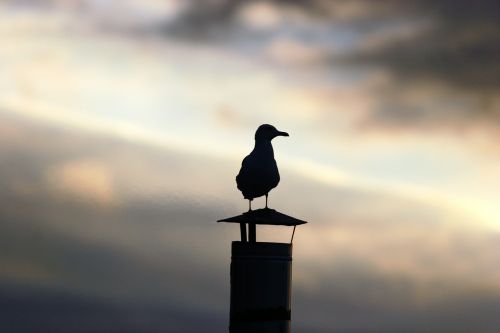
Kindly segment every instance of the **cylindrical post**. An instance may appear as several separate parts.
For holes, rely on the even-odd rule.
[[[292,245],[287,243],[243,242],[234,241],[232,245],[231,280],[230,321],[230,333],[290,333],[291,305],[291,280],[292,258]]]

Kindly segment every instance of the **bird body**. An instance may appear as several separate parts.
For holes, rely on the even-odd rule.
[[[278,131],[273,126],[265,124],[260,126],[257,131],[255,137],[255,146],[251,153],[243,159],[239,174],[236,177],[237,187],[242,193],[245,199],[252,201],[252,199],[266,195],[266,208],[267,206],[267,196],[270,191],[278,185],[280,177],[277,165],[274,157],[274,153],[271,141],[275,136],[288,136],[287,133]]]
[[[277,186],[280,180],[280,176],[276,162],[274,158],[274,154],[272,146],[270,142],[267,144],[260,147],[256,146],[252,152],[243,160],[240,172],[236,178],[238,188],[242,193],[245,199],[253,200],[253,199],[267,194],[271,190]]]

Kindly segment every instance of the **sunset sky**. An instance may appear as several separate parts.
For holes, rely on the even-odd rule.
[[[270,195],[270,207],[310,222],[298,229],[294,241],[292,327],[295,332],[498,332],[500,328],[500,91],[500,4],[493,0],[386,1],[352,0],[269,1],[93,0],[0,1],[0,300],[0,331],[30,332],[34,326],[52,332],[224,332],[228,322],[230,241],[238,239],[238,227],[213,223],[218,219],[239,214],[248,208],[234,182],[243,157],[252,150],[255,128],[268,122],[291,135],[273,142],[282,182]],[[292,230],[267,227],[257,231],[259,240],[288,242]],[[264,206],[264,199],[256,199],[254,207]]]

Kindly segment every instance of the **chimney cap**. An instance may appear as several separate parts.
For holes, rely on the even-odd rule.
[[[216,222],[241,223],[249,223],[257,225],[272,225],[295,226],[305,224],[308,222],[290,216],[279,212],[273,209],[267,208],[252,210],[237,216],[231,217],[224,219],[219,220]]]

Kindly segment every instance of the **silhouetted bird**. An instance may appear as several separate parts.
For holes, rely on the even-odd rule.
[[[271,142],[272,139],[278,136],[289,136],[288,133],[279,131],[273,126],[268,124],[262,124],[257,130],[255,134],[255,146],[251,153],[243,159],[239,174],[236,177],[237,187],[242,193],[245,199],[249,199],[249,212],[251,209],[251,201],[255,198],[266,195],[266,209],[267,207],[268,192],[277,186],[280,180],[280,176],[274,156],[273,148]]]

